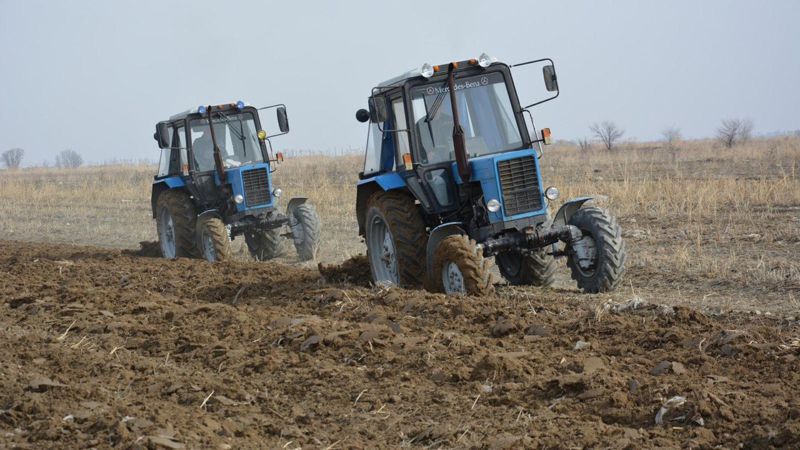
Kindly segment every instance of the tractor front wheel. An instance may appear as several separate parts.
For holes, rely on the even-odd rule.
[[[295,248],[301,261],[307,261],[315,259],[319,250],[321,234],[321,221],[314,207],[310,204],[306,202],[296,206],[289,211],[292,234]]]
[[[555,271],[555,261],[552,255],[548,255],[544,249],[539,249],[529,253],[522,253],[518,251],[513,251],[503,252],[495,256],[501,275],[512,285],[529,285],[541,287],[548,287],[552,285],[554,281]]]
[[[274,228],[272,229],[247,231],[245,234],[245,240],[250,253],[255,260],[260,261],[266,261],[277,257],[283,255],[282,239],[280,232],[281,228]]]
[[[197,226],[197,236],[198,246],[204,259],[211,262],[223,261],[231,259],[232,254],[230,244],[230,238],[226,227],[222,220],[215,216],[206,216],[198,219]]]
[[[196,211],[188,194],[182,191],[166,190],[159,195],[156,205],[156,213],[157,231],[162,257],[172,259],[179,257],[197,257],[195,242]]]
[[[595,207],[580,208],[569,220],[569,224],[574,226],[581,230],[584,242],[591,258],[590,262],[581,264],[574,252],[568,248],[569,255],[567,263],[571,270],[572,278],[576,281],[579,288],[588,293],[595,293],[611,291],[619,284],[625,270],[626,251],[620,228],[615,218],[610,215],[606,210]]]
[[[418,207],[410,196],[397,192],[382,192],[373,196],[370,200],[365,219],[367,254],[374,283],[388,283],[404,287],[421,287],[426,275],[426,251],[427,235],[423,218]]]
[[[438,290],[449,295],[487,295],[494,291],[491,272],[492,263],[490,259],[485,259],[478,248],[475,241],[464,235],[451,235],[441,241],[435,251],[433,261],[433,282]]]

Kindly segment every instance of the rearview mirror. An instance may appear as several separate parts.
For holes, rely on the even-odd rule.
[[[551,92],[558,91],[558,85],[556,73],[553,65],[547,65],[543,67],[543,72],[544,80],[547,91]]]
[[[370,117],[370,115],[368,111],[364,109],[359,109],[356,113],[356,118],[359,122],[363,123],[369,121]]]
[[[156,124],[156,130],[154,134],[154,138],[158,143],[160,149],[165,149],[170,147],[169,136],[169,124],[166,122],[160,122]]]
[[[276,111],[278,124],[279,128],[282,133],[289,133],[289,126],[287,113],[285,107],[281,106],[282,107],[278,107]]]
[[[388,120],[388,112],[385,97],[371,97],[369,100],[369,112],[372,122],[377,123],[382,123]]]

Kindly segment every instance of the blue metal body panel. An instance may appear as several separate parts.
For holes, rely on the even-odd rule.
[[[375,182],[385,191],[387,191],[406,187],[405,181],[403,179],[397,172],[390,172],[389,173],[385,173],[372,177],[364,179],[358,181],[357,186],[361,186],[370,183]]]
[[[165,178],[156,181],[154,184],[163,183],[167,185],[171,189],[177,188],[185,186],[185,182],[181,176],[174,176]]]
[[[272,186],[272,182],[269,163],[260,163],[233,168],[226,169],[227,180],[231,185],[234,195],[242,195],[246,200],[242,203],[236,203],[237,212],[247,212],[251,211],[255,213],[265,209],[275,208],[276,200],[271,191],[269,194],[269,202],[255,206],[248,205],[247,199],[244,192],[242,173],[244,171],[262,168],[266,169],[269,190]],[[215,173],[215,181],[219,186],[219,178]]]
[[[501,202],[501,210],[497,212],[488,212],[490,223],[495,223],[526,218],[547,213],[547,203],[545,199],[538,159],[535,149],[526,149],[471,158],[469,162],[472,173],[472,180],[480,182],[485,201],[496,199]],[[505,207],[501,193],[497,168],[498,162],[519,158],[527,156],[534,156],[542,208],[540,210],[509,216],[505,213]],[[454,161],[451,167],[454,179],[457,184],[463,183],[458,173],[457,165]]]

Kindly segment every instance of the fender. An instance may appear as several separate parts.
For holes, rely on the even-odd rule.
[[[208,216],[215,216],[222,220],[223,218],[222,216],[217,209],[209,209],[197,215],[197,219],[202,218]]]
[[[156,219],[156,203],[159,195],[164,191],[172,189],[186,188],[186,184],[182,178],[176,176],[162,179],[157,181],[152,184],[151,199],[151,207],[153,218]]]
[[[292,213],[294,209],[298,206],[303,204],[307,202],[308,198],[302,197],[295,197],[290,199],[287,205],[287,216],[292,217]]]
[[[433,280],[434,275],[432,272],[434,254],[440,242],[448,236],[459,234],[466,234],[466,233],[462,226],[463,222],[448,222],[440,225],[433,229],[429,235],[426,250],[426,259],[427,275],[429,280]]]
[[[554,218],[552,225],[554,227],[566,225],[571,217],[582,205],[588,201],[594,200],[594,197],[583,196],[585,197],[579,197],[573,198],[564,203],[559,209]]]

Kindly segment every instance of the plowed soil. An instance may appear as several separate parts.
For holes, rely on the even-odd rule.
[[[203,261],[149,258],[118,250],[0,241],[0,384],[0,448],[446,448],[625,448],[800,447],[800,327],[795,319],[747,315],[707,316],[690,309],[632,301],[612,304],[603,295],[589,296],[570,291],[499,288],[495,297],[449,298],[439,294],[367,286],[355,260],[338,272],[330,267],[324,279],[316,269],[265,263],[210,264]]]

